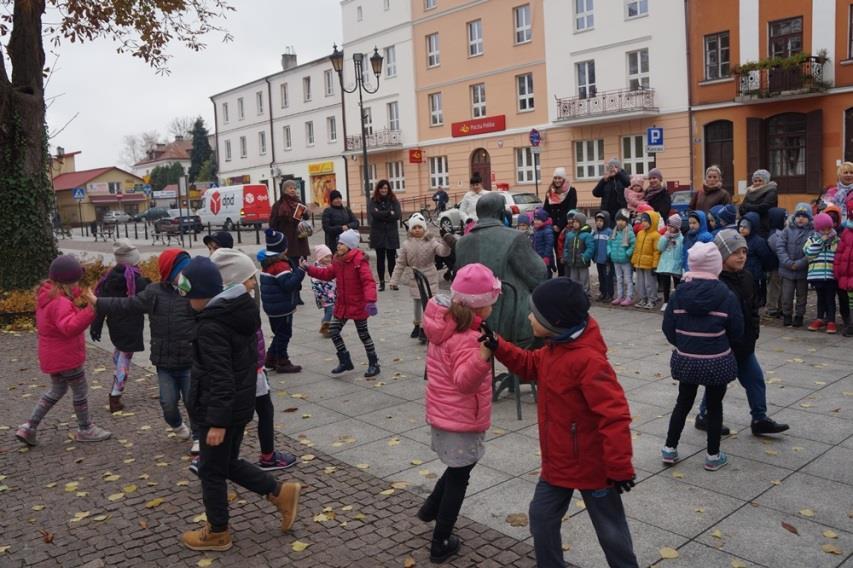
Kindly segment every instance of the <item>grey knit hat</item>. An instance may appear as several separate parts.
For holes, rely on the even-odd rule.
[[[356,230],[352,229],[348,229],[340,234],[338,241],[346,246],[350,249],[358,248],[360,241],[360,235]]]
[[[724,261],[733,253],[742,248],[747,248],[747,243],[744,237],[735,229],[723,229],[714,237],[714,244],[717,246]]]
[[[210,257],[211,261],[216,265],[219,270],[222,277],[224,288],[229,288],[241,284],[255,275],[257,271],[254,261],[244,253],[236,249],[220,248],[215,251]]]
[[[764,182],[766,184],[770,182],[771,176],[770,172],[765,169],[758,169],[753,173],[752,178],[761,178]]]
[[[123,264],[133,266],[137,265],[141,259],[140,254],[136,246],[126,239],[119,239],[113,243],[113,251],[117,264]]]

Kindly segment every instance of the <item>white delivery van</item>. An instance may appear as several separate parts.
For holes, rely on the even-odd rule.
[[[204,225],[221,226],[226,230],[230,230],[238,224],[243,225],[257,225],[268,223],[271,211],[271,206],[267,186],[262,184],[246,184],[207,189],[203,195],[203,205],[196,212]]]

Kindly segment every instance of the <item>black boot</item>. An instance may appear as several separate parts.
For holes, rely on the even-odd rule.
[[[385,291],[385,282],[382,280],[380,280],[378,291]]]
[[[850,324],[845,327],[842,333],[843,338],[844,337],[849,337],[853,336],[853,324]]]
[[[456,535],[452,535],[442,541],[433,540],[430,549],[430,561],[433,563],[443,563],[451,557],[459,552],[461,545],[460,539]]]
[[[417,518],[423,522],[428,523],[436,520],[437,516],[439,503],[436,502],[431,495],[425,502],[416,514]]]
[[[702,431],[707,431],[707,422],[705,416],[697,415],[695,419],[694,424],[695,428]],[[728,436],[731,432],[729,427],[722,425],[721,428],[721,436]]]
[[[784,316],[783,314],[783,326],[786,327],[792,327],[793,325],[793,320],[791,316]]]
[[[415,324],[411,333],[410,334],[410,338],[418,338],[419,336],[420,330],[420,326],[419,324]]]
[[[766,417],[762,419],[753,421],[751,425],[752,434],[756,436],[760,436],[768,434],[777,434],[788,430],[790,425],[784,424],[780,424],[769,418]]]
[[[378,356],[375,352],[371,354],[368,354],[368,367],[364,375],[365,379],[379,375],[381,371],[379,363]]]
[[[353,370],[354,368],[350,355],[348,351],[344,351],[337,354],[339,362],[339,365],[330,372],[334,375],[340,374],[346,371]]]
[[[795,316],[793,322],[792,326],[798,328],[803,326],[803,316]]]
[[[421,344],[426,344],[427,342],[427,338],[424,331],[422,327],[419,330],[418,338]]]

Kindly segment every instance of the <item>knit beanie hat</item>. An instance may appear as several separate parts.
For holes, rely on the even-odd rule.
[[[254,261],[244,253],[236,249],[222,248],[216,250],[210,257],[219,270],[222,277],[224,287],[229,288],[241,284],[255,275],[257,271]]]
[[[587,223],[587,219],[586,215],[580,212],[576,212],[573,219],[574,220],[578,221],[582,229]]]
[[[763,180],[765,184],[769,183],[770,179],[771,179],[771,175],[769,171],[765,169],[758,169],[753,173],[752,178],[759,178]]]
[[[579,213],[577,209],[571,209],[573,210],[569,210],[566,214],[566,219],[568,223],[571,223],[576,215]]]
[[[630,212],[628,209],[622,208],[624,209],[619,209],[616,214],[615,219],[617,221],[621,219],[627,221],[631,220],[630,219]]]
[[[645,177],[641,174],[633,174],[630,178],[630,184],[631,186],[638,185],[642,187],[643,186],[645,181]]]
[[[218,231],[212,235],[208,235],[203,238],[203,242],[206,246],[213,242],[220,248],[233,248],[234,241],[232,235],[226,231]]]
[[[736,222],[737,216],[737,210],[734,205],[728,204],[722,208],[718,215],[719,219],[726,225],[730,225]]]
[[[327,256],[331,256],[332,252],[328,246],[322,244],[320,245],[316,245],[312,250],[312,255],[315,261],[318,261]]]
[[[190,260],[190,254],[183,250],[178,248],[170,248],[165,250],[158,256],[158,269],[160,276],[161,282],[172,283],[186,266]]]
[[[288,249],[288,243],[284,234],[269,227],[265,232],[265,242],[266,250],[272,253],[282,254]]]
[[[547,211],[543,208],[537,208],[534,213],[534,220],[546,221],[550,219],[550,216]]]
[[[667,221],[667,225],[676,229],[680,230],[682,226],[682,219],[678,214],[674,214],[669,217]]]
[[[524,224],[525,225],[530,225],[531,221],[530,216],[524,213],[518,215],[517,222],[518,225]]]
[[[688,251],[688,266],[689,272],[710,274],[716,278],[722,271],[723,261],[720,250],[714,243],[696,242]]]
[[[811,206],[806,202],[798,202],[795,207],[794,217],[801,216],[807,217],[811,221],[813,215]]]
[[[330,203],[336,199],[342,199],[342,194],[337,190],[332,190],[329,195],[329,201]]]
[[[651,226],[651,215],[647,212],[643,212],[639,217],[641,222],[646,222],[650,224]]]
[[[413,213],[410,217],[407,222],[409,230],[415,227],[420,227],[425,230],[427,229],[426,221],[422,214],[418,213]]]
[[[714,243],[718,249],[724,261],[733,253],[742,248],[747,248],[747,243],[743,236],[737,230],[731,229],[723,229],[714,237]]]
[[[119,239],[113,243],[113,251],[117,264],[122,264],[132,266],[136,266],[141,260],[139,252],[136,246],[126,239]]]
[[[179,293],[189,299],[211,299],[223,291],[223,281],[219,270],[213,262],[207,257],[200,256],[192,259],[180,275],[178,285]]]
[[[472,309],[485,307],[494,304],[501,292],[501,282],[492,272],[489,268],[482,264],[475,263],[464,266],[458,270],[451,286],[451,300]]]
[[[647,177],[650,179],[654,177],[659,178],[657,179],[663,180],[663,175],[661,170],[657,168],[653,168],[648,172]]]
[[[552,177],[559,177],[565,179],[567,178],[566,171],[567,170],[563,167],[558,167],[554,169]]]
[[[350,249],[354,249],[358,248],[360,241],[360,235],[356,230],[352,229],[348,229],[340,234],[338,238],[338,242],[345,245]]]
[[[566,277],[558,277],[546,281],[536,287],[530,296],[529,305],[531,311],[538,322],[549,331],[557,336],[561,336],[586,323],[590,306],[589,300],[581,285]]]
[[[55,258],[50,265],[49,270],[49,279],[60,284],[72,284],[78,282],[84,274],[84,270],[75,256],[68,254],[64,254]]]
[[[820,213],[814,217],[814,227],[816,231],[822,231],[833,228],[833,223],[832,219],[828,214],[824,213]]]

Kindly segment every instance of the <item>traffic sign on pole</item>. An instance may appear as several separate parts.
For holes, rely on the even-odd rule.
[[[541,142],[541,134],[537,129],[533,128],[529,134],[529,138],[530,142],[533,147],[538,147]]]
[[[664,151],[664,128],[652,127],[647,129],[646,142],[646,151],[654,153]]]
[[[72,197],[74,200],[81,201],[85,199],[86,195],[85,189],[82,187],[77,187],[72,190]]]

